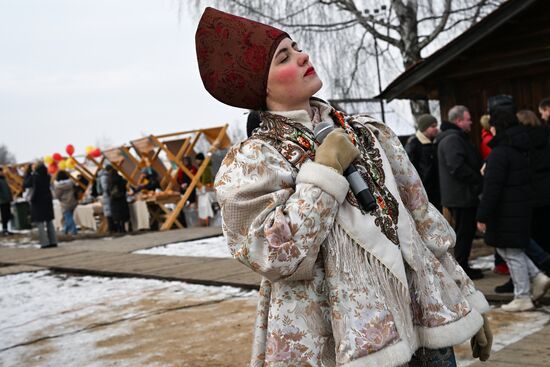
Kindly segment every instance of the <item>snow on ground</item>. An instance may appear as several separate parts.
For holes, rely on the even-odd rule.
[[[474,268],[478,268],[484,270],[492,270],[494,267],[494,260],[495,258],[493,254],[486,256],[481,256],[469,261],[471,267]]]
[[[488,312],[488,316],[493,334],[493,338],[492,354],[509,345],[514,343],[540,330],[550,322],[550,309],[547,307],[542,307],[534,311],[511,313],[503,311],[498,308],[494,308]],[[457,356],[457,363],[458,367],[465,367],[477,361],[471,358],[471,353],[470,342],[468,341],[455,348],[455,352]]]
[[[115,278],[84,276],[75,276],[41,271],[30,273],[22,273],[0,277],[0,336],[0,366],[12,366],[33,365],[46,366],[75,365],[98,366],[104,365],[93,356],[97,351],[96,342],[112,336],[123,335],[129,332],[123,321],[146,317],[164,307],[168,309],[178,307],[234,298],[254,297],[257,293],[226,286],[220,287],[195,285],[178,282],[128,278]],[[41,362],[41,353],[32,348],[18,345],[32,342],[44,338],[50,341],[49,346],[57,352]],[[97,326],[114,323],[117,325],[105,328]],[[49,349],[43,354],[51,354]]]
[[[197,240],[170,244],[168,245],[156,247],[148,249],[135,251],[134,253],[143,254],[150,254],[172,256],[184,256],[207,257],[225,258],[232,257],[228,248],[226,240],[222,235],[217,237],[208,238]]]

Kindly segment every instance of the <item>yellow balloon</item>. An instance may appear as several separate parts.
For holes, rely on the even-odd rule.
[[[63,160],[58,163],[58,168],[61,170],[66,170],[68,168],[67,165],[67,161],[65,160]]]
[[[66,160],[66,168],[70,170],[74,169],[75,167],[74,157],[73,159],[72,157]]]
[[[44,157],[44,163],[47,165],[51,164],[55,160],[53,160],[52,156],[48,155]]]
[[[85,149],[86,155],[90,154],[91,151],[95,149],[94,148],[93,146],[87,146]]]

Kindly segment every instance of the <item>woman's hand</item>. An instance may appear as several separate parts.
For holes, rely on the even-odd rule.
[[[341,174],[356,158],[361,153],[354,145],[347,134],[342,128],[338,128],[328,134],[321,145],[316,150],[315,162],[333,168]]]
[[[487,361],[489,358],[492,345],[493,337],[489,324],[487,317],[484,315],[482,315],[484,321],[483,325],[477,333],[471,339],[472,355],[474,358],[478,358],[482,361]]]

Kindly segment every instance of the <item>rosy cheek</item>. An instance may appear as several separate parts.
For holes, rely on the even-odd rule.
[[[286,83],[292,81],[297,78],[298,70],[299,69],[295,66],[291,65],[283,67],[282,67],[277,70],[273,76],[275,81],[283,83]]]

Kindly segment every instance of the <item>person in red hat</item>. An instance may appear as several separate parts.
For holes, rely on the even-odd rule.
[[[216,176],[215,185],[224,223],[223,229],[233,256],[254,271],[262,275],[250,366],[391,366],[410,365],[451,366],[456,364],[452,346],[471,338],[474,357],[488,359],[492,341],[491,333],[484,313],[489,309],[488,303],[447,250],[455,243],[454,232],[444,218],[429,202],[421,181],[395,134],[385,125],[367,116],[347,116],[314,96],[323,85],[307,53],[285,31],[207,7],[196,31],[197,60],[204,86],[213,97],[228,105],[259,111],[259,125],[251,130],[251,137],[230,149]],[[374,208],[363,206],[343,174],[352,163],[357,172],[351,176],[352,188],[363,181],[373,199]],[[323,140],[315,137],[316,126],[333,129]]]

